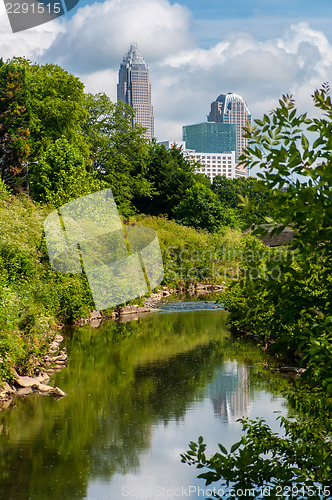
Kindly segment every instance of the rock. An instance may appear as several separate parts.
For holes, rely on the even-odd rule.
[[[59,363],[57,362],[67,361],[67,355],[65,353],[61,352],[57,357],[53,357],[52,360],[54,362]]]
[[[2,392],[5,392],[7,394],[12,394],[16,392],[15,388],[11,387],[7,382],[5,382],[2,387]]]
[[[16,393],[17,395],[22,397],[27,395],[31,393],[32,393],[32,387],[30,386],[28,387],[26,387],[18,389]]]
[[[101,319],[94,319],[90,321],[90,326],[93,328],[98,328],[100,325],[102,321]]]
[[[54,388],[48,385],[43,384],[39,383],[37,383],[32,386],[32,388],[35,392],[36,391],[43,393],[48,393],[52,392]]]
[[[301,368],[296,367],[288,366],[283,366],[279,368],[279,372],[284,373],[298,373],[300,369]]]
[[[101,319],[102,317],[100,311],[95,310],[91,312],[90,316],[90,320]]]
[[[59,348],[60,343],[64,340],[63,336],[59,334],[57,334],[54,339],[52,343],[51,343],[49,348],[49,352],[52,353],[56,352]]]
[[[66,396],[66,393],[57,387],[56,386],[52,392],[53,394],[54,395],[58,397],[62,397]]]
[[[0,409],[7,409],[10,405],[12,403],[12,399],[11,398],[7,400],[2,402],[1,404],[1,408]]]
[[[38,382],[39,383],[44,384],[42,383],[46,383],[50,380],[50,376],[45,372],[42,372],[42,373],[37,376],[39,377],[36,377],[36,379]]]
[[[36,378],[27,376],[18,376],[15,381],[20,386],[24,388],[32,387],[35,383],[36,385]]]

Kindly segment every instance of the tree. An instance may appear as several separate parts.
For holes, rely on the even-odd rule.
[[[77,77],[69,73],[59,66],[53,64],[39,65],[22,59],[20,64],[25,68],[26,82],[29,89],[29,107],[31,111],[31,124],[30,128],[32,155],[33,159],[37,160],[40,154],[51,144],[61,137],[65,139],[87,157],[89,151],[84,137],[82,133],[82,128],[87,118],[87,113],[84,105],[85,101],[84,86]]]
[[[32,169],[31,174],[31,190],[36,201],[40,201],[51,204],[58,207],[72,200],[103,188],[103,184],[96,178],[96,173],[87,171],[85,159],[80,152],[76,149],[65,139],[61,138],[56,140],[54,144],[49,145],[41,157],[38,166]]]
[[[313,94],[314,104],[320,111],[319,117],[310,119],[305,114],[298,114],[291,96],[285,95],[280,99],[278,108],[245,130],[249,144],[240,160],[246,167],[260,166],[260,185],[267,195],[266,205],[274,217],[269,222],[275,226],[273,233],[281,232],[289,224],[297,234],[285,249],[271,251],[251,235],[247,239],[241,264],[242,276],[223,296],[224,305],[230,312],[231,325],[237,330],[254,335],[267,348],[305,366],[304,376],[311,382],[312,399],[305,402],[305,414],[293,420],[280,418],[286,436],[277,436],[262,420],[252,421],[241,420],[246,435],[228,451],[220,444],[220,451],[207,459],[205,455],[205,445],[201,436],[197,443],[191,442],[187,453],[182,456],[182,461],[209,469],[198,477],[205,478],[207,484],[221,480],[235,492],[238,487],[242,498],[249,498],[254,488],[257,495],[262,495],[261,488],[267,487],[269,498],[278,498],[278,493],[291,498],[319,498],[331,496],[331,467],[332,321],[331,308],[332,286],[332,244],[331,240],[332,216],[332,103],[327,84]],[[266,217],[261,217],[262,224],[252,232],[258,234],[266,234]],[[317,399],[313,384],[327,397],[327,405]],[[243,200],[243,208],[248,212],[252,211],[254,201]],[[305,131],[316,134],[311,144]]]
[[[148,214],[155,215],[164,214],[173,217],[175,208],[181,201],[189,189],[192,188],[195,182],[194,167],[189,161],[184,158],[181,149],[174,147],[168,150],[164,145],[158,144],[154,141],[149,147],[149,158],[145,177],[150,184],[152,189],[148,196],[139,195],[135,197],[134,203],[138,211]]]
[[[310,422],[298,419],[292,420],[280,416],[281,424],[285,431],[285,436],[280,436],[272,431],[263,419],[250,420],[246,419],[239,419],[246,434],[239,442],[233,444],[229,452],[223,445],[219,444],[219,450],[208,459],[205,455],[206,446],[203,442],[203,438],[199,436],[198,443],[191,442],[187,453],[181,455],[182,462],[195,466],[200,469],[205,468],[207,472],[202,472],[198,477],[204,479],[206,486],[218,481],[217,491],[221,492],[224,486],[229,496],[215,494],[214,498],[260,498],[265,497],[277,499],[281,494],[283,498],[306,499],[310,497],[318,500],[323,497],[330,498],[331,492],[331,461],[332,445],[327,428],[318,428]]]
[[[85,98],[83,84],[75,77],[58,66],[50,64],[44,65],[34,64],[23,58],[13,58],[5,63],[1,61],[0,70],[0,162],[1,178],[7,182],[14,178],[18,179],[26,163],[37,162],[49,146],[60,138],[64,138],[86,157],[89,153],[88,143],[82,133],[82,126],[87,118],[87,113],[84,107]]]
[[[320,111],[320,117],[309,119],[306,113],[298,115],[292,96],[285,95],[280,99],[278,108],[247,128],[248,146],[241,160],[247,167],[260,166],[261,185],[267,194],[266,202],[267,210],[275,216],[267,221],[275,226],[272,233],[279,233],[288,225],[295,231],[295,237],[285,250],[257,252],[257,242],[248,243],[247,247],[256,257],[251,261],[242,261],[243,277],[226,296],[231,314],[231,319],[238,329],[248,331],[266,341],[273,350],[300,359],[307,368],[306,376],[323,385],[328,392],[332,393],[331,369],[332,343],[332,324],[331,307],[332,285],[332,245],[331,241],[332,219],[332,109],[328,86],[324,85],[313,94],[314,104]],[[257,219],[253,234],[266,234],[266,216],[257,227]],[[253,202],[243,202],[244,209],[250,212]],[[314,139],[311,144],[304,130],[314,134]],[[264,268],[264,274],[251,273],[253,267],[259,270]]]
[[[251,201],[251,210],[246,212],[245,217],[249,216],[253,219],[269,215],[266,211],[265,206],[265,200],[267,195],[261,185],[261,181],[254,177],[240,177],[233,179],[228,179],[224,176],[217,175],[213,180],[212,189],[218,196],[222,204],[233,209],[237,209],[239,214],[244,218],[243,210],[240,206],[240,200],[246,200]]]
[[[239,219],[234,209],[222,205],[217,196],[211,189],[211,188],[199,183],[195,183],[186,193],[183,199],[174,210],[174,216],[176,220],[182,224],[198,228],[206,229],[211,232],[215,232],[221,229],[221,226],[238,227]]]
[[[28,94],[25,78],[25,72],[24,68],[18,67],[13,61],[6,64],[1,59],[0,62],[0,179],[7,183],[11,183],[16,176],[21,173],[28,158],[30,153],[30,112],[27,104]]]
[[[103,93],[94,95],[86,94],[85,106],[88,114],[88,118],[84,126],[84,133],[89,143],[93,167],[97,172],[100,179],[111,187],[116,201],[120,210],[125,216],[135,211],[131,201],[136,197],[149,197],[151,193],[151,185],[146,176],[146,172],[149,155],[148,141],[143,136],[144,128],[136,124],[132,125],[135,110],[122,102],[115,104]]]
[[[299,248],[304,258],[315,253],[316,257],[323,255],[330,258],[332,249],[331,235],[332,221],[331,190],[332,182],[332,108],[328,85],[323,85],[322,89],[314,91],[313,99],[316,107],[324,113],[320,118],[308,119],[306,113],[298,115],[293,98],[285,94],[279,101],[279,107],[269,115],[264,115],[263,120],[255,120],[255,125],[247,128],[246,136],[249,140],[249,145],[241,161],[249,168],[259,165],[261,171],[257,175],[263,181],[259,184],[268,192],[267,204],[282,224],[276,231],[281,231],[290,224],[297,234],[293,248]],[[315,139],[311,145],[304,132],[304,129],[315,134]],[[301,182],[299,176],[305,179]],[[248,208],[253,204],[248,203]]]

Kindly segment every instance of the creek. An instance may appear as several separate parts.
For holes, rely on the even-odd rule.
[[[69,366],[53,376],[50,383],[65,391],[67,396],[57,401],[49,396],[32,395],[14,401],[7,411],[0,413],[0,498],[8,500],[70,500],[77,499],[100,500],[147,500],[189,498],[196,500],[207,497],[204,481],[196,479],[199,470],[181,463],[180,454],[188,450],[188,443],[202,435],[208,446],[207,454],[217,451],[218,441],[228,448],[240,437],[242,425],[236,420],[243,416],[264,418],[275,432],[280,428],[274,411],[287,415],[287,404],[280,391],[289,381],[263,370],[263,355],[252,346],[231,342],[226,323],[227,313],[210,301],[165,303],[161,312],[141,316],[138,320],[119,323],[109,321],[96,328],[89,326],[64,330]]]

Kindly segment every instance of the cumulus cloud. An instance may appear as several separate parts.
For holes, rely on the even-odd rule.
[[[162,92],[169,96],[167,100],[168,106],[156,104],[156,109],[168,121],[172,112],[174,131],[176,118],[178,118],[178,132],[176,139],[181,137],[181,125],[205,121],[210,108],[210,104],[221,93],[234,92],[242,95],[254,117],[259,117],[277,105],[279,97],[284,93],[293,93],[300,110],[311,112],[313,108],[311,95],[315,89],[332,76],[332,48],[327,38],[322,32],[311,29],[307,23],[299,23],[289,26],[280,37],[261,41],[249,34],[238,32],[229,34],[224,40],[209,49],[184,50],[161,61],[156,69],[159,78],[160,86],[154,93],[157,104]],[[165,137],[165,129],[162,122],[156,129]],[[184,88],[190,89],[187,95],[183,92]],[[176,89],[183,89],[179,94]]]
[[[58,34],[63,28],[59,21],[55,20],[40,26],[24,31],[13,34],[5,8],[4,3],[0,1],[0,56],[5,60],[17,56],[23,56],[32,60],[36,60],[44,54],[47,49],[51,46]]]
[[[0,53],[4,58],[16,55],[24,55],[41,63],[46,62],[59,64],[81,78],[89,92],[105,92],[115,101],[118,69],[124,55],[131,42],[135,41],[149,66],[155,117],[155,128],[158,139],[181,139],[183,125],[205,121],[210,109],[210,104],[220,93],[233,92],[240,94],[245,99],[254,117],[259,117],[276,106],[281,93],[293,93],[301,111],[312,108],[311,93],[322,83],[332,78],[332,47],[326,34],[304,22],[289,24],[285,22],[278,32],[275,28],[270,36],[266,35],[262,38],[259,26],[244,29],[244,24],[237,23],[237,28],[226,31],[220,29],[218,40],[209,47],[202,48],[193,36],[193,23],[189,9],[176,3],[171,4],[169,0],[107,0],[80,8],[71,18],[64,17],[33,29],[13,35],[10,31],[9,23],[4,12],[0,10]]]
[[[76,14],[69,20],[64,20],[65,28],[64,32],[59,33],[51,47],[46,51],[43,58],[47,60],[52,60],[65,67],[69,67],[75,72],[81,74],[88,74],[94,71],[101,71],[109,68],[114,65],[118,65],[129,46],[130,42],[135,41],[149,62],[153,62],[175,51],[191,46],[193,40],[189,30],[190,10],[178,4],[171,5],[167,0],[106,0],[105,2],[88,5],[78,10]]]

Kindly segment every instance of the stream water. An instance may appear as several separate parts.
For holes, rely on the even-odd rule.
[[[119,500],[127,498],[134,500],[174,500],[180,498],[205,499],[208,493],[203,481],[195,478],[200,471],[181,463],[180,454],[188,450],[188,443],[202,435],[207,443],[207,454],[217,451],[218,441],[227,447],[236,442],[241,434],[240,416],[263,417],[276,432],[279,428],[274,411],[287,414],[286,402],[278,391],[285,382],[262,373],[262,355],[254,352],[251,347],[235,345],[228,340],[229,333],[225,325],[226,313],[208,300],[194,303],[181,302],[165,304],[162,312],[141,316],[139,320],[120,323],[108,322],[97,328],[86,327],[66,330],[66,344],[69,361],[68,367],[52,377],[51,383],[64,390],[68,396],[56,402],[52,397],[32,395],[24,399],[14,401],[9,409],[0,414],[0,498],[4,500],[68,500],[77,499],[100,500]]]

